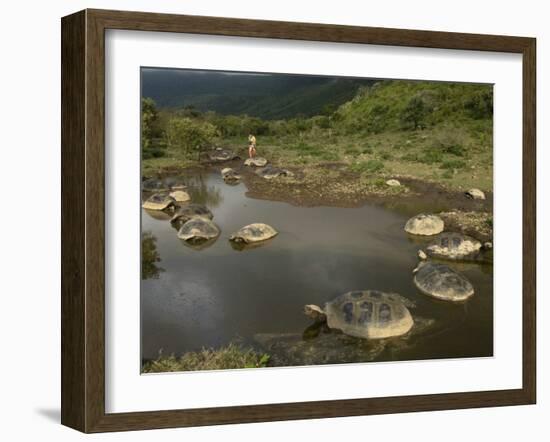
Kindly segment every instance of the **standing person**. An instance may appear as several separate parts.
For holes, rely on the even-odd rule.
[[[249,144],[249,148],[248,150],[249,154],[249,158],[254,158],[256,155],[256,137],[254,136],[255,135],[249,134],[248,138]]]

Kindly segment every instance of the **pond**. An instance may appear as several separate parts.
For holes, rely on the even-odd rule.
[[[142,360],[155,359],[161,350],[164,355],[182,353],[239,342],[274,355],[273,362],[277,365],[308,365],[312,363],[354,362],[491,356],[493,351],[493,265],[476,263],[447,263],[467,277],[475,287],[475,295],[465,303],[452,303],[435,300],[418,292],[413,283],[412,271],[418,263],[417,250],[430,239],[411,238],[402,228],[409,216],[429,209],[429,202],[420,209],[405,205],[391,209],[369,204],[356,208],[316,207],[299,207],[284,203],[248,198],[246,184],[226,185],[218,172],[202,172],[184,177],[193,202],[203,203],[211,210],[222,233],[214,243],[202,249],[191,248],[178,239],[166,213],[142,210],[142,231],[148,235],[160,258],[141,285]],[[312,329],[310,320],[303,313],[304,304],[321,305],[348,291],[371,289],[398,293],[417,304],[411,311],[416,323],[410,336],[375,342]],[[243,226],[254,222],[264,222],[274,227],[280,234],[258,248],[235,250],[228,240],[229,235]]]

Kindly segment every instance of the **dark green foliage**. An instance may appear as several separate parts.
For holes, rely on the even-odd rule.
[[[193,151],[197,151],[207,147],[211,144],[216,134],[216,129],[211,123],[189,118],[173,118],[168,123],[166,131],[166,138],[168,146],[173,149],[182,149],[188,154]]]
[[[421,96],[413,96],[402,111],[400,115],[401,122],[403,123],[403,127],[415,130],[426,126],[426,118],[431,111],[431,110],[425,101]]]
[[[475,93],[465,101],[464,106],[470,116],[475,119],[484,119],[491,118],[493,114],[493,98],[492,87],[491,90],[482,90]]]
[[[367,131],[373,133],[379,133],[384,131],[388,127],[389,123],[388,115],[390,110],[389,106],[384,104],[376,104],[368,114],[365,122]]]
[[[155,102],[150,98],[143,98],[141,102],[141,143],[143,160],[145,159],[164,156],[166,146],[162,139],[163,135],[159,114]]]

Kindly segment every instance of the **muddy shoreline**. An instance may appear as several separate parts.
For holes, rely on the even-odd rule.
[[[220,163],[203,163],[182,169],[178,168],[164,169],[160,176],[194,174],[203,172],[215,172],[220,173],[223,168],[231,167],[242,177],[241,181],[247,188],[246,197],[257,199],[285,202],[295,206],[307,207],[326,206],[349,208],[362,206],[366,204],[376,204],[412,216],[422,212],[439,213],[449,229],[471,235],[482,241],[492,241],[492,226],[493,196],[492,192],[485,192],[486,200],[474,200],[466,197],[463,191],[449,189],[438,183],[422,180],[414,177],[394,175],[374,175],[366,179],[358,173],[347,170],[343,164],[334,163],[302,168],[294,166],[288,168],[294,176],[267,180],[254,173],[255,168],[244,166],[242,160],[237,159]],[[398,187],[390,187],[384,182],[391,178],[396,179],[402,184]]]

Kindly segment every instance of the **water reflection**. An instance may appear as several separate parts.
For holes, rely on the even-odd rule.
[[[223,201],[223,198],[220,187],[209,184],[204,174],[199,174],[187,178],[186,183],[188,187],[188,191],[191,197],[191,201],[195,203],[203,204],[209,207],[210,209],[215,208],[221,205]]]
[[[142,248],[141,246],[142,262],[141,271],[142,279],[158,279],[160,273],[164,271],[164,269],[157,265],[161,260],[160,256],[157,250],[155,236],[150,232],[143,232],[142,235]]]

